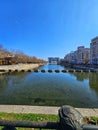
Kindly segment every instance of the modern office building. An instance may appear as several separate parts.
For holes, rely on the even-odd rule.
[[[60,60],[60,58],[58,57],[49,57],[48,59],[48,63],[51,64],[58,64]]]

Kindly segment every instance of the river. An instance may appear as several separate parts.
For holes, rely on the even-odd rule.
[[[59,72],[61,73],[54,73],[56,72],[51,73],[47,72],[46,73],[38,72],[39,73],[33,72],[18,72],[20,73],[15,72],[17,73],[12,73],[0,76],[0,104],[20,105],[31,105],[54,106],[71,105],[75,107],[81,107],[85,108],[86,107],[93,108],[98,108],[98,73],[84,72],[65,73]],[[62,70],[65,68],[59,65],[45,65],[41,67],[38,69],[43,69],[47,70],[51,69],[54,70],[58,69]]]

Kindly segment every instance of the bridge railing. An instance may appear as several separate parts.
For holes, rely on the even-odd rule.
[[[98,130],[98,126],[96,125],[84,125],[83,122],[83,118],[81,114],[74,108],[70,106],[64,105],[66,106],[62,106],[59,110],[58,112],[59,116],[59,120],[60,118],[59,122],[40,122],[24,121],[16,121],[4,120],[0,120],[0,126],[5,126],[1,129],[4,130],[17,130],[17,127],[26,128],[36,128],[41,130],[44,129],[48,129],[63,130]]]
[[[1,130],[15,130],[18,128],[16,127],[27,128],[36,128],[41,130],[42,129],[53,129],[57,130],[59,126],[59,123],[57,122],[39,122],[25,121],[14,121],[4,120],[0,120],[0,126],[4,126],[5,127]]]

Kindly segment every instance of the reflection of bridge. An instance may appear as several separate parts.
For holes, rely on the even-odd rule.
[[[49,57],[48,59],[48,63],[51,64],[58,64],[60,60],[59,57]]]

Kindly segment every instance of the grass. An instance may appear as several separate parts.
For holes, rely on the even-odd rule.
[[[30,121],[45,122],[55,122],[59,121],[59,119],[58,115],[54,115],[50,114],[52,115],[48,114],[22,114],[8,113],[0,113],[0,120],[16,120],[20,121],[24,120],[27,121],[25,120]],[[17,128],[17,130],[32,130],[32,128]],[[0,130],[3,128],[1,127],[0,127]]]
[[[91,119],[98,122],[98,117],[90,117]]]
[[[0,119],[5,120],[23,120],[36,121],[58,121],[58,115],[52,115],[48,114],[50,115],[46,114],[22,114],[8,113],[0,113]]]
[[[58,115],[46,114],[22,114],[8,113],[0,113],[0,120],[16,120],[20,121],[24,120],[27,121],[25,120],[29,121],[44,122],[58,122],[59,120],[59,119]],[[89,122],[95,122],[96,123],[97,122],[98,124],[98,117],[84,117],[84,123],[87,124],[88,122],[88,118],[89,120]],[[32,130],[32,128],[17,128],[17,130]],[[0,130],[3,128],[4,127],[0,127]]]
[[[85,124],[89,124],[98,125],[98,117],[94,117],[93,116],[89,117],[84,117],[84,122]]]

